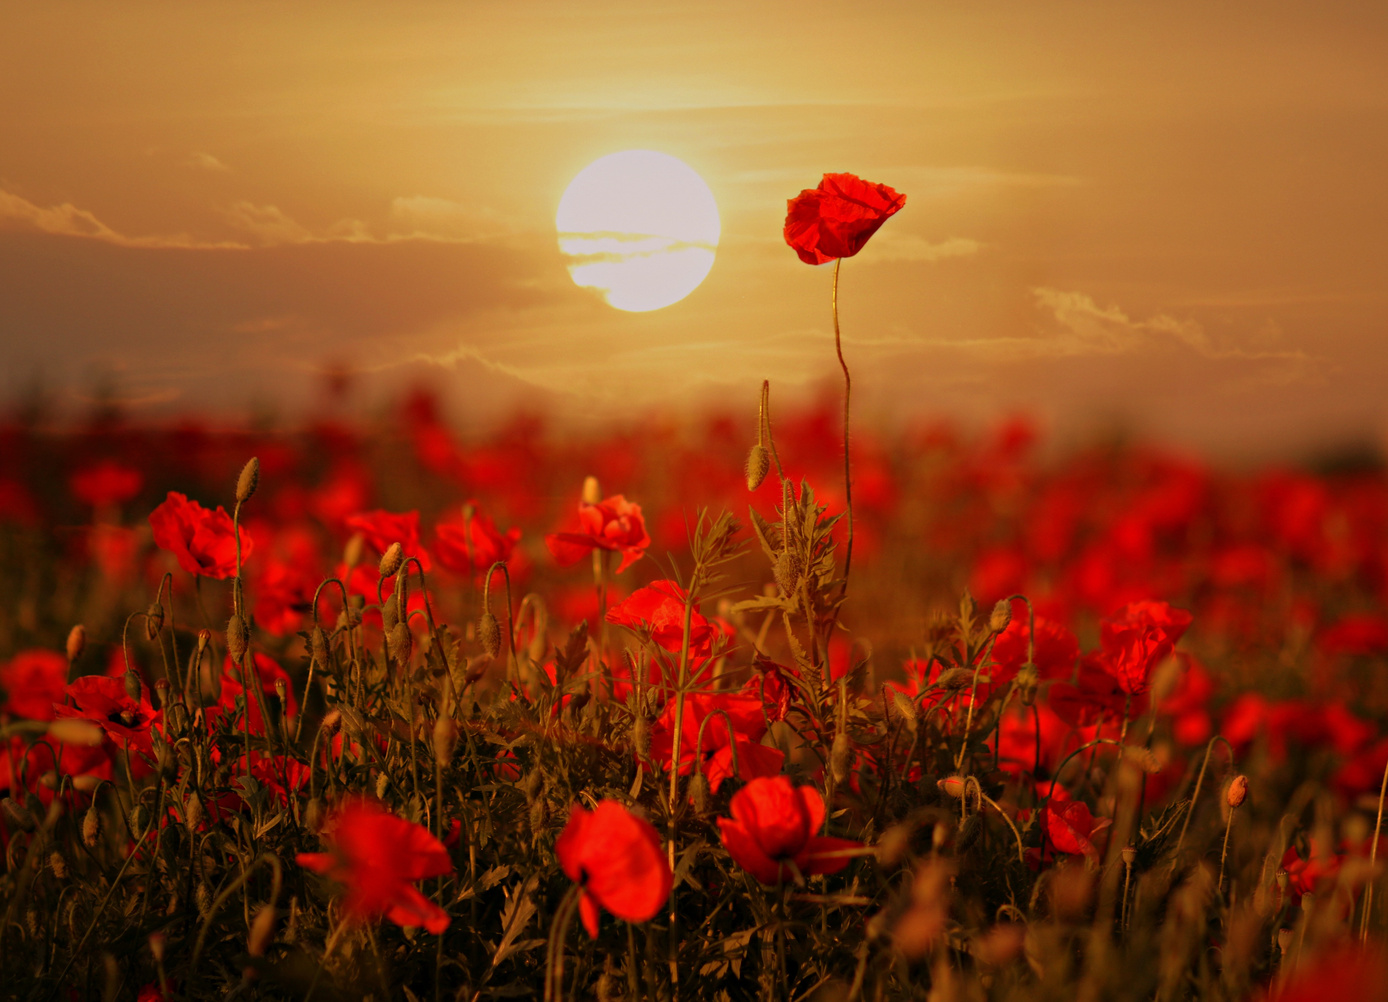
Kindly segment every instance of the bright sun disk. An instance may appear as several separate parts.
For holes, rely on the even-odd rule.
[[[631,312],[652,311],[678,302],[699,286],[711,270],[720,234],[720,218],[711,190],[693,169],[673,156],[648,150],[631,150],[603,156],[582,170],[567,187],[559,203],[556,219],[560,250],[567,256],[570,274],[577,286],[598,289],[612,307]]]

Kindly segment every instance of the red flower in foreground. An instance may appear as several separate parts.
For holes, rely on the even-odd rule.
[[[622,553],[622,560],[617,570],[618,574],[642,556],[651,541],[647,533],[640,506],[627,501],[623,495],[614,495],[596,504],[580,503],[579,516],[583,531],[579,533],[553,533],[546,536],[546,544],[560,565],[566,567],[574,565],[593,549],[618,552]]]
[[[615,800],[602,800],[591,813],[575,803],[568,823],[556,842],[555,850],[565,874],[582,888],[579,904],[581,920],[591,939],[597,937],[600,917],[599,906],[629,922],[649,921],[669,898],[673,877],[655,829]]]
[[[825,820],[825,806],[819,792],[810,786],[794,787],[787,776],[753,779],[733,796],[730,807],[732,818],[718,820],[725,847],[736,862],[764,884],[774,884],[790,874],[785,865],[792,862],[801,875],[836,873],[848,864],[849,856],[833,854],[839,851],[862,847],[860,842],[816,835]]]
[[[653,642],[668,651],[678,654],[683,645],[686,592],[676,581],[658,580],[637,590],[621,602],[609,609],[606,617],[609,622],[637,632],[648,631]],[[690,624],[690,654],[696,657],[706,657],[710,651],[714,631],[708,620],[696,608],[692,610]]]
[[[384,916],[404,928],[422,926],[431,933],[441,934],[450,923],[449,915],[414,888],[414,881],[451,872],[453,867],[445,847],[424,828],[400,818],[369,801],[352,801],[338,812],[329,839],[329,853],[300,853],[295,857],[299,865],[346,885],[347,891],[343,902],[346,913],[362,921]]]
[[[905,205],[906,197],[886,185],[867,182],[852,174],[825,174],[817,189],[806,189],[789,201],[784,233],[786,242],[806,264],[817,265],[834,259],[855,256],[887,219]]]
[[[141,698],[137,701],[128,696],[123,678],[96,675],[89,675],[78,679],[66,687],[65,692],[75,706],[54,705],[54,712],[57,718],[73,718],[89,720],[101,727],[111,739],[119,743],[127,743],[146,751],[152,746],[148,734],[150,726],[162,718],[162,711],[155,711],[148,699],[148,690],[142,685]]]
[[[181,493],[170,492],[165,500],[149,516],[155,544],[174,554],[183,570],[191,574],[221,579],[235,576],[236,570],[236,544],[231,516],[220,506],[213,510],[206,509]],[[251,535],[242,527],[240,531],[242,561],[250,555],[252,546]]]
[[[1114,677],[1124,692],[1133,695],[1145,692],[1150,686],[1152,672],[1172,655],[1174,647],[1192,622],[1192,614],[1163,602],[1143,601],[1129,604],[1115,616],[1105,619],[1101,625],[1102,654],[1099,663],[1102,668]]]
[[[1097,861],[1098,851],[1090,838],[1112,822],[1107,818],[1096,822],[1087,805],[1080,801],[1070,800],[1060,801],[1053,797],[1042,813],[1044,830],[1054,847],[1061,852],[1074,855],[1083,855]]]

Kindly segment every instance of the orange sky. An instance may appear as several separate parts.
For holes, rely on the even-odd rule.
[[[99,385],[111,387],[139,413],[204,405],[295,412],[325,364],[349,360],[377,390],[427,374],[474,417],[528,398],[567,412],[608,416],[745,398],[750,417],[763,376],[791,397],[835,376],[828,308],[829,270],[805,267],[779,238],[787,199],[828,171],[851,171],[906,192],[909,203],[842,272],[843,335],[864,417],[951,413],[967,421],[1024,408],[1065,434],[1109,421],[1219,451],[1277,451],[1388,430],[1388,249],[1388,6],[1372,4],[996,4],[445,3],[28,4],[0,1],[0,394],[14,399],[41,384],[59,407],[75,407]],[[597,156],[630,147],[680,156],[706,179],[722,210],[723,238],[711,276],[686,301],[649,314],[619,313],[571,284],[555,242],[552,216],[568,179]]]

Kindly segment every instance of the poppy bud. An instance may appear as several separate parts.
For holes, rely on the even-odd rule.
[[[582,487],[581,497],[582,503],[593,505],[599,504],[602,499],[602,495],[600,485],[598,479],[594,476],[590,476],[585,477]]]
[[[1242,805],[1247,796],[1249,782],[1245,775],[1239,774],[1231,781],[1226,793],[1226,801],[1230,809],[1234,809]]]
[[[67,866],[65,858],[60,851],[55,850],[50,853],[48,860],[48,867],[53,876],[59,880],[64,880],[67,876]]]
[[[320,728],[326,736],[330,736],[335,733],[342,721],[342,715],[340,710],[333,709],[324,715],[320,724]]]
[[[198,661],[211,643],[212,635],[210,630],[205,628],[198,631],[197,638],[197,648]]]
[[[801,564],[798,555],[789,550],[782,550],[778,556],[774,568],[774,575],[776,583],[783,595],[789,596],[794,594],[797,590],[801,574]]]
[[[287,687],[284,679],[275,679],[274,684],[276,694],[282,705],[287,707],[288,703],[287,698]]]
[[[706,776],[701,771],[690,781],[689,792],[697,814],[705,814],[708,810],[709,784]]]
[[[201,827],[204,817],[204,811],[200,796],[194,791],[186,801],[184,807],[185,823],[190,834],[195,834]]]
[[[260,466],[258,457],[252,457],[243,467],[238,477],[235,493],[235,500],[238,505],[243,504],[253,495],[258,485]]]
[[[1016,677],[1016,683],[1019,695],[1023,705],[1029,707],[1033,705],[1036,697],[1039,685],[1039,674],[1035,664],[1025,664],[1018,673]]]
[[[389,634],[399,622],[399,606],[393,596],[383,604],[381,609],[384,633]]]
[[[241,616],[234,613],[228,622],[226,630],[226,640],[228,653],[233,663],[240,665],[244,658],[249,640],[248,630]]]
[[[957,691],[969,687],[973,682],[974,672],[968,668],[960,667],[955,667],[942,672],[937,680],[937,686],[950,691]]]
[[[313,660],[322,668],[326,668],[328,663],[329,650],[327,637],[321,626],[315,624],[310,634],[310,647]]]
[[[129,814],[128,821],[131,834],[137,838],[143,835],[149,825],[149,810],[140,803],[136,803],[132,808]]]
[[[378,568],[381,578],[387,578],[395,576],[404,562],[403,548],[398,541],[390,544],[380,559]]]
[[[459,732],[457,723],[449,716],[439,716],[435,723],[433,731],[433,746],[436,764],[441,768],[447,766],[452,757],[459,739]]]
[[[148,606],[145,619],[145,633],[148,640],[153,641],[158,637],[162,629],[164,618],[164,610],[161,603],[155,602]]]
[[[491,658],[495,658],[499,656],[501,649],[501,640],[499,623],[494,615],[489,611],[484,611],[478,623],[478,639],[485,653]]]
[[[947,795],[955,799],[963,799],[967,788],[967,780],[962,776],[956,774],[937,781],[938,788]]]
[[[914,734],[917,728],[917,719],[916,708],[913,700],[903,692],[896,689],[893,693],[893,703],[897,711],[905,720],[908,728]]]
[[[1006,630],[1011,620],[1011,601],[1004,599],[996,603],[990,615],[989,626],[990,631],[994,633],[1000,633]]]
[[[154,687],[158,696],[159,708],[167,708],[169,700],[169,696],[171,687],[167,678],[160,678],[155,683]]]
[[[1278,929],[1277,940],[1279,951],[1285,956],[1291,945],[1293,937],[1293,930],[1289,928]]]
[[[841,729],[835,736],[831,748],[830,761],[831,773],[836,784],[841,784],[847,778],[851,761],[851,750],[847,733]]]
[[[9,797],[0,800],[0,810],[3,814],[7,827],[31,832],[36,829],[38,823],[33,813]]]
[[[388,638],[391,657],[402,670],[408,666],[413,648],[413,637],[406,623],[402,621],[395,624],[393,628],[389,631]]]
[[[132,668],[127,668],[123,675],[124,692],[132,701],[139,702],[143,693],[143,684],[140,675]]]
[[[348,541],[344,549],[344,561],[349,571],[362,563],[364,555],[365,540],[361,533],[355,533]]]
[[[210,913],[213,900],[211,889],[206,882],[199,882],[195,895],[197,908],[200,916],[205,918]]]
[[[81,655],[85,649],[86,639],[85,629],[80,623],[71,628],[66,641],[66,655],[69,662],[75,662]]]
[[[648,722],[644,715],[638,714],[635,719],[633,727],[633,741],[638,760],[643,760],[649,757],[650,738]]]
[[[102,824],[101,816],[94,803],[84,815],[82,827],[82,838],[85,845],[89,848],[95,848],[101,832]]]
[[[273,938],[276,921],[276,912],[272,905],[266,903],[257,913],[253,921],[248,938],[248,952],[251,957],[260,957],[264,955]]]
[[[758,443],[752,446],[746,462],[746,479],[748,491],[756,491],[764,481],[769,471],[770,463],[768,452],[762,444]]]
[[[324,817],[324,808],[320,798],[314,797],[308,801],[304,811],[303,819],[304,827],[315,834],[321,830]]]

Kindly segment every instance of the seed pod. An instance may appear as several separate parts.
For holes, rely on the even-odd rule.
[[[598,479],[594,476],[590,476],[585,477],[582,487],[581,497],[582,503],[593,505],[600,503],[602,499],[602,495],[600,485]]]
[[[689,792],[697,814],[705,814],[708,810],[708,802],[710,790],[707,778],[701,771],[690,781]]]
[[[248,938],[248,952],[251,957],[260,957],[264,955],[273,938],[276,922],[276,912],[272,905],[266,904],[259,909],[253,921]]]
[[[389,775],[383,771],[378,776],[375,786],[375,794],[377,799],[384,800],[386,794],[389,786]]]
[[[241,616],[234,613],[229,620],[226,630],[226,640],[228,653],[234,664],[241,665],[249,642],[249,633]]]
[[[390,544],[382,556],[379,565],[379,573],[382,578],[387,578],[395,576],[404,562],[403,548],[398,541]]]
[[[254,493],[258,485],[260,468],[258,457],[252,457],[243,467],[238,477],[235,494],[235,500],[238,505],[247,502]]]
[[[149,810],[141,803],[136,803],[132,808],[128,817],[130,832],[137,839],[143,835],[149,825]]]
[[[313,660],[322,668],[326,668],[328,664],[329,650],[327,637],[321,626],[315,624],[310,634],[310,647]]]
[[[396,623],[388,634],[391,657],[402,670],[408,666],[413,651],[413,637],[406,623],[402,621]]]
[[[749,452],[746,463],[746,483],[749,491],[756,491],[764,481],[769,471],[770,461],[768,453],[763,445],[757,443],[752,446]]]
[[[155,601],[148,606],[145,619],[145,633],[148,640],[153,641],[158,637],[161,632],[165,616],[162,604]]]
[[[68,871],[65,858],[60,851],[55,850],[50,853],[48,860],[48,867],[51,873],[60,881],[66,879]]]
[[[451,760],[459,739],[459,730],[456,721],[449,716],[440,715],[436,720],[433,731],[433,747],[436,764],[441,768],[446,767]]]
[[[846,731],[840,730],[835,736],[832,744],[830,757],[831,773],[836,784],[842,784],[847,777],[851,760],[851,749]]]
[[[478,639],[487,656],[494,659],[499,656],[501,649],[501,639],[499,623],[494,615],[489,611],[484,611],[478,623]]]
[[[75,662],[84,651],[86,643],[86,636],[84,626],[78,623],[72,627],[68,635],[66,643],[66,655],[69,662]]]
[[[1136,856],[1136,849],[1131,846],[1125,846],[1121,851],[1121,857],[1126,866],[1130,866],[1135,862]]]
[[[996,603],[990,615],[989,624],[990,631],[994,633],[1000,633],[1006,630],[1011,620],[1011,601],[1004,599]]]
[[[132,668],[127,668],[123,675],[124,692],[132,701],[139,702],[143,694],[143,683],[139,673]]]
[[[1238,774],[1230,783],[1226,791],[1226,801],[1231,810],[1240,807],[1247,797],[1249,782],[1246,775]]]
[[[38,823],[36,817],[28,809],[9,797],[0,800],[0,810],[3,814],[7,827],[31,832],[36,830]]]
[[[84,816],[82,828],[82,838],[85,845],[89,848],[95,848],[101,833],[102,825],[102,817],[94,803],[88,810]]]

